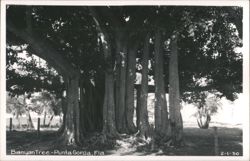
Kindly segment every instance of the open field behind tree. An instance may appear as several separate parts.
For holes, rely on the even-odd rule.
[[[233,102],[229,101],[224,98],[221,101],[222,105],[221,106],[216,114],[212,116],[210,124],[211,127],[215,126],[220,127],[237,127],[241,128],[243,121],[244,109],[243,111],[244,106],[244,102],[242,96],[242,94],[240,94],[238,99],[237,99]],[[196,111],[197,113],[197,108],[195,105],[186,103],[182,103],[182,107],[181,112],[182,114],[184,127],[198,127],[197,123],[197,119],[195,116]],[[154,125],[154,95],[153,93],[149,93],[148,100],[148,106],[147,104],[148,110],[149,120],[150,124]],[[22,130],[17,128],[18,124],[19,124],[18,119],[17,119],[10,114],[6,114],[6,129],[9,130],[9,122],[11,117],[12,119],[13,130]],[[62,115],[58,116],[54,116],[51,122],[51,125],[55,131],[57,129],[61,126],[63,117]],[[37,121],[39,117],[41,120],[40,124],[43,126],[43,115],[39,115],[35,112],[31,112],[31,116],[32,120],[36,130],[37,128]],[[27,123],[27,117],[24,115],[20,117],[20,123],[24,126],[24,128]],[[52,115],[47,115],[45,122],[46,126],[49,122]],[[134,123],[136,123],[136,117],[134,114]],[[44,129],[49,129],[49,127],[45,127]],[[25,131],[25,128],[21,129]]]

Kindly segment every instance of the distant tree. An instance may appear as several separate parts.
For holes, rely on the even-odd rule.
[[[44,127],[46,124],[46,118],[47,114],[51,115],[52,120],[54,115],[58,115],[62,108],[60,106],[60,101],[57,99],[56,99],[55,95],[53,95],[46,91],[43,91],[32,97],[31,98],[31,102],[29,106],[31,106],[32,110],[33,110],[39,114],[44,114],[43,125]],[[48,124],[50,124],[51,120],[50,121]]]
[[[207,129],[211,120],[211,116],[212,116],[218,112],[218,110],[222,105],[220,102],[221,99],[217,96],[214,94],[207,92],[202,92],[199,97],[199,101],[196,103],[195,104],[197,107],[197,111],[195,114],[195,115],[197,119],[198,126],[203,129]]]
[[[16,128],[20,128],[22,127],[21,125],[20,116],[21,116],[26,113],[25,104],[24,106],[23,101],[21,97],[12,97],[9,95],[7,95],[6,110],[6,112],[12,114],[14,118],[15,117],[18,121],[18,127]]]
[[[27,129],[33,129],[34,127],[30,113],[31,110],[32,112],[32,108],[28,105],[27,100],[28,99],[32,96],[30,95],[32,94],[26,93],[25,94],[13,97],[13,96],[8,95],[7,98],[7,106],[6,111],[7,113],[11,113],[18,119],[19,125],[17,126],[21,127],[20,116],[24,114],[26,114],[27,124]]]

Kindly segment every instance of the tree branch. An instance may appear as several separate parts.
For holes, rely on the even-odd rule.
[[[11,22],[7,22],[7,31],[8,31],[14,34],[18,37],[22,39],[28,44],[29,44],[36,55],[42,58],[47,61],[50,65],[54,67],[58,73],[64,76],[69,77],[73,77],[78,75],[78,72],[75,70],[73,68],[54,48],[48,43],[47,42],[24,30],[20,30],[14,26]]]
[[[88,8],[92,16],[94,21],[95,21],[97,29],[99,33],[106,33],[107,34],[105,27],[102,23],[101,25],[101,19],[99,15],[94,7],[89,6]]]
[[[102,44],[101,46],[103,50],[104,54],[104,57],[107,64],[107,66],[109,66],[108,70],[112,69],[112,57],[110,43],[109,36],[105,29],[105,26],[101,25],[101,19],[99,15],[97,13],[94,7],[88,7],[89,10],[92,15],[93,19],[94,20],[96,24],[97,30],[99,32],[98,37],[99,35]]]

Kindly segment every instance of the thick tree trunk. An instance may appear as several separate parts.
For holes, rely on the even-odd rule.
[[[100,18],[93,7],[89,7],[89,9],[91,13],[96,24],[97,29],[99,33],[99,36],[101,40],[102,46],[103,51],[106,64],[105,75],[105,90],[103,106],[103,134],[105,139],[107,135],[112,136],[116,136],[117,133],[115,123],[115,110],[114,91],[114,86],[113,69],[113,65],[111,52],[110,41],[107,32],[105,31],[105,27],[101,26],[100,22]]]
[[[90,80],[86,80],[86,85],[85,90],[86,92],[84,100],[85,98],[85,105],[84,109],[85,113],[84,117],[86,118],[85,121],[86,130],[89,132],[93,132],[95,128],[94,126],[95,121],[93,115],[93,111],[95,107],[94,107],[92,85],[89,81]]]
[[[60,136],[63,132],[65,128],[65,126],[66,122],[65,124],[66,120],[67,108],[67,102],[65,98],[63,96],[62,98],[62,111],[63,115],[62,124],[60,128],[58,129],[57,134]]]
[[[105,88],[103,106],[103,127],[102,132],[104,136],[104,141],[106,138],[106,136],[111,137],[117,137],[116,120],[115,112],[114,87],[113,65],[111,51],[110,43],[108,35],[107,36],[106,32],[103,32],[99,26],[100,35],[101,35],[103,39],[102,42],[102,48],[104,53],[104,57],[107,65],[106,64],[105,75]],[[99,25],[97,21],[95,22]]]
[[[96,116],[96,105],[95,100],[96,102],[95,97],[94,90],[95,90],[92,84],[90,82],[90,88],[89,93],[90,91],[89,96],[89,101],[88,99],[89,103],[89,106],[90,110],[89,108],[90,113],[88,114],[90,114],[90,118],[92,123],[92,129],[91,129],[93,133],[96,129],[96,119],[97,121]]]
[[[117,133],[115,121],[115,110],[114,91],[114,82],[113,71],[111,55],[111,50],[109,42],[108,35],[104,34],[105,40],[107,41],[103,41],[102,46],[103,44],[104,54],[105,60],[107,64],[107,66],[105,70],[105,89],[103,107],[103,132],[104,136],[116,137],[117,135]]]
[[[120,58],[121,58],[119,53],[118,50],[119,52],[118,48],[120,48],[118,43],[116,43],[116,51],[117,49],[115,59],[116,60],[115,63],[115,77],[114,75],[115,81],[115,96],[114,94],[115,98],[115,114],[116,126],[118,130],[118,126],[120,126],[118,122],[119,122],[120,118],[118,117],[120,112],[119,108],[118,108],[120,104],[120,96],[119,98],[120,90],[120,84],[121,86],[120,79],[120,73],[121,65],[120,61],[121,62]]]
[[[96,78],[95,83],[96,83],[95,86],[94,92],[95,110],[96,108],[95,114],[95,118],[94,118],[96,121],[96,131],[99,132],[102,130],[103,120],[103,109],[104,93],[105,84],[104,81],[104,76],[102,77],[103,76]]]
[[[76,75],[75,77],[71,77],[67,79],[67,114],[65,120],[65,125],[64,130],[62,136],[64,140],[64,144],[65,143],[68,145],[75,145],[80,144],[80,125],[79,106],[79,79]]]
[[[65,117],[65,122],[63,130],[62,138],[66,144],[76,144],[79,140],[79,115],[78,88],[79,84],[78,71],[74,69],[74,67],[64,58],[59,54],[57,50],[56,51],[47,40],[44,40],[34,34],[31,29],[25,30],[21,30],[8,21],[7,24],[7,31],[11,32],[25,41],[29,44],[29,49],[31,48],[34,53],[48,62],[52,67],[56,69],[57,72],[63,76],[67,83],[67,113]]]
[[[177,146],[181,144],[183,136],[183,125],[182,118],[180,110],[180,99],[179,84],[178,65],[178,55],[177,36],[178,36],[176,32],[172,38],[171,47],[171,52],[169,66],[169,102],[170,116],[172,135],[172,140],[174,145]]]
[[[86,125],[85,127],[86,121],[85,117],[86,113],[85,108],[85,103],[86,89],[84,88],[84,84],[85,82],[82,78],[80,81],[80,106],[79,104],[80,108],[80,123],[81,127],[80,130],[81,130],[81,134],[83,134],[86,130]]]
[[[112,71],[108,70],[105,74],[105,92],[103,110],[103,134],[104,134],[111,137],[115,137],[117,133],[115,123],[115,113],[114,96],[114,86],[113,75]]]
[[[126,77],[127,59],[127,44],[123,42],[121,38],[118,38],[116,39],[117,45],[116,44],[117,49],[117,53],[115,54],[118,54],[120,62],[117,62],[120,64],[118,69],[119,69],[118,77],[119,75],[118,83],[117,81],[119,87],[117,92],[116,94],[116,98],[119,99],[116,108],[116,114],[117,128],[118,132],[122,133],[126,133],[127,132],[126,121],[125,107],[126,99]]]
[[[155,79],[155,131],[157,135],[163,135],[167,134],[168,130],[168,118],[167,105],[165,93],[164,79],[163,62],[163,54],[162,50],[163,50],[161,34],[160,30],[158,29],[155,36],[155,75],[154,73]]]
[[[140,122],[140,116],[141,106],[140,99],[141,93],[140,95],[141,91],[141,88],[137,88],[136,91],[136,125],[138,130],[139,128],[140,124],[139,126]]]
[[[134,86],[135,78],[136,58],[138,44],[136,41],[136,44],[131,45],[129,49],[128,56],[127,72],[126,81],[126,111],[125,109],[126,115],[126,122],[128,131],[131,135],[131,133],[135,133],[137,130],[133,122],[135,106],[134,105],[134,94],[135,90]]]
[[[95,85],[92,84],[90,80],[88,80],[86,81],[85,90],[86,93],[83,99],[85,100],[84,114],[85,120],[85,125],[87,132],[96,132],[101,130],[102,128],[102,118],[103,112],[102,114],[103,99],[104,95],[101,88],[97,89],[98,83],[99,82],[95,81]]]
[[[149,137],[150,133],[149,130],[148,113],[147,108],[148,90],[148,68],[149,50],[149,39],[150,37],[148,33],[145,39],[142,62],[142,75],[141,88],[138,93],[140,96],[138,101],[141,102],[137,105],[139,105],[138,110],[139,114],[137,119],[139,120],[138,125],[139,131],[140,136],[142,136],[146,138]]]

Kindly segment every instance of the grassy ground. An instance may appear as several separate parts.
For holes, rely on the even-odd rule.
[[[62,154],[71,155],[67,152],[72,152],[75,150],[83,153],[80,155],[149,155],[182,155],[209,156],[214,155],[214,132],[213,128],[205,129],[201,129],[194,127],[184,127],[184,133],[185,145],[179,148],[175,148],[170,146],[155,147],[152,151],[150,141],[142,140],[134,136],[129,136],[123,135],[120,139],[111,141],[106,144],[101,144],[98,140],[98,134],[92,135],[86,137],[85,144],[81,147],[59,146],[55,142],[58,136],[56,136],[55,132],[49,131],[42,131],[40,136],[38,137],[35,131],[17,131],[7,132],[7,154],[11,154],[11,150],[20,151],[32,151],[36,150],[45,151],[47,150],[50,151],[50,155],[54,154],[56,150]],[[218,133],[219,155],[224,155],[229,156],[236,155],[242,155],[242,130],[239,128],[218,127]]]
[[[7,131],[7,154],[11,154],[11,150],[28,152],[36,150],[43,151],[49,151],[50,154],[58,154],[54,152],[56,151],[60,152],[60,155],[71,155],[68,153],[76,150],[84,153],[80,155],[103,155],[180,155],[207,156],[211,156],[215,155],[214,136],[214,132],[213,128],[205,129],[199,129],[196,122],[196,118],[193,116],[193,112],[196,112],[196,108],[189,107],[184,108],[182,113],[184,122],[184,139],[185,145],[182,147],[176,148],[169,146],[156,147],[153,151],[150,141],[146,141],[133,136],[121,136],[120,139],[114,140],[110,140],[106,144],[101,143],[100,134],[90,134],[84,139],[84,143],[82,147],[61,146],[57,141],[58,137],[55,132],[60,126],[60,121],[58,118],[54,117],[52,124],[54,128],[41,127],[41,134],[38,138],[36,131],[13,131],[11,132]],[[228,156],[242,156],[242,129],[241,125],[232,126],[232,123],[229,124],[224,122],[223,123],[213,117],[212,120],[217,122],[210,122],[210,127],[214,126],[218,127],[218,145],[219,143],[218,151],[219,155]],[[150,125],[154,123],[154,95],[149,93],[148,106],[148,112]],[[219,117],[224,121],[225,117],[223,116],[228,116],[229,120],[232,120],[232,111],[228,107],[234,104],[225,104],[225,109],[229,109],[229,111],[221,111]],[[13,130],[20,130],[15,128],[18,124],[17,120],[13,119]],[[21,123],[24,124],[27,122],[27,118],[21,118]],[[34,126],[37,125],[37,118],[33,117]],[[7,130],[9,123],[9,119],[7,119]],[[49,121],[49,118],[46,119],[46,125]],[[242,107],[244,106],[237,106],[237,109]],[[241,111],[242,110],[238,110],[233,113]],[[43,119],[41,119],[41,124],[43,123]],[[26,130],[25,126],[22,130]]]

